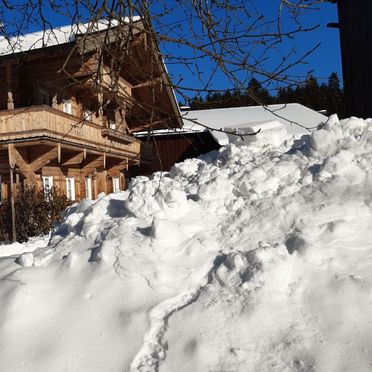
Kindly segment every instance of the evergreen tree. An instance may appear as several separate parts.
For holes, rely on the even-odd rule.
[[[333,72],[329,77],[327,82],[320,85],[314,76],[310,75],[304,84],[296,87],[289,86],[279,88],[277,94],[274,98],[265,87],[263,88],[261,83],[256,79],[252,77],[245,92],[241,92],[238,90],[227,90],[223,93],[208,93],[204,101],[202,97],[195,97],[190,102],[191,109],[201,109],[231,107],[236,107],[276,103],[280,104],[291,103],[299,103],[315,110],[327,110],[328,114],[337,113],[340,117],[344,117],[344,101],[343,90],[337,73]]]
[[[276,99],[275,98],[275,103],[292,103],[296,102],[296,91],[291,87],[293,86],[286,86],[288,87],[283,87],[279,88]]]
[[[327,86],[328,90],[327,101],[327,109],[329,114],[336,113],[340,116],[343,117],[345,113],[344,108],[344,99],[343,92],[340,86],[340,80],[337,73],[333,72],[329,77]]]
[[[318,110],[322,109],[322,99],[321,90],[317,80],[313,75],[310,75],[308,79],[307,79],[301,95],[304,102],[299,102],[301,103],[308,107]]]
[[[203,97],[199,96],[196,96],[190,100],[189,105],[192,110],[196,110],[203,109],[204,101]]]
[[[340,82],[340,80],[336,72],[332,72],[328,79],[328,88],[332,91],[336,93],[341,93]]]
[[[245,105],[249,106],[253,106],[263,104],[269,104],[271,100],[270,99],[270,95],[267,89],[262,87],[261,83],[256,79],[252,78],[250,81],[246,92],[244,101]]]

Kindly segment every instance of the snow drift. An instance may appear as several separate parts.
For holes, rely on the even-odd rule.
[[[168,174],[139,177],[132,181],[129,191],[102,197],[94,202],[85,200],[71,207],[45,247],[36,246],[34,252],[0,259],[0,371],[7,371],[255,371],[371,371],[372,365],[372,122],[353,118],[339,122],[335,115],[320,129],[292,143],[289,139],[277,147],[258,140],[248,145],[230,145],[201,159],[194,159],[175,165]]]

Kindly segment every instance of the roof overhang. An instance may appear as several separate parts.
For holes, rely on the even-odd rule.
[[[7,63],[17,64],[23,61],[34,59],[59,53],[68,55],[70,50],[75,46],[78,54],[88,53],[92,54],[103,40],[110,40],[115,41],[115,28],[118,26],[113,22],[102,21],[94,24],[82,24],[59,27],[52,30],[48,30],[27,34],[20,38],[16,38],[8,40],[4,39],[0,41],[0,63]],[[161,55],[157,42],[153,36],[148,41],[154,57],[155,64],[159,73],[159,78],[162,90],[159,100],[162,105],[153,104],[154,108],[159,112],[159,116],[154,124],[150,123],[149,125],[156,129],[175,127],[181,128],[183,124],[180,111],[165,64]],[[126,25],[127,29],[131,28],[133,35],[143,34],[147,26],[151,30],[144,35],[146,36],[155,34],[149,21],[144,22],[140,17],[135,17]],[[151,86],[147,87],[145,86],[142,93],[143,97],[138,98],[146,101],[151,94],[146,94],[146,90],[151,93]],[[133,126],[132,132],[137,131],[137,127]],[[138,130],[143,130],[144,126],[138,126]],[[88,31],[88,36],[84,37]],[[164,106],[162,110],[160,106]]]

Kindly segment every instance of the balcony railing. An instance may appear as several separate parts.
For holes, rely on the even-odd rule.
[[[138,157],[141,145],[140,141],[124,134],[120,135],[107,135],[101,126],[92,122],[80,119],[74,116],[48,106],[44,105],[17,109],[0,111],[0,142],[28,141],[34,139],[50,139],[56,142],[64,142],[77,145],[81,147],[94,149],[105,152]]]

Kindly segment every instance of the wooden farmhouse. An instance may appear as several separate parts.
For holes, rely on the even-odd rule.
[[[26,35],[9,46],[7,41],[0,39],[0,199],[8,198],[19,187],[34,184],[46,188],[54,186],[62,190],[72,201],[84,198],[95,199],[100,192],[107,193],[125,189],[125,176],[131,175],[131,169],[147,161],[148,146],[133,136],[134,132],[152,129],[181,127],[181,122],[177,104],[164,65],[157,48],[141,20],[137,18],[127,29],[128,38],[124,40],[122,27],[118,38],[117,28],[100,23],[90,32],[69,26],[49,31]]]

